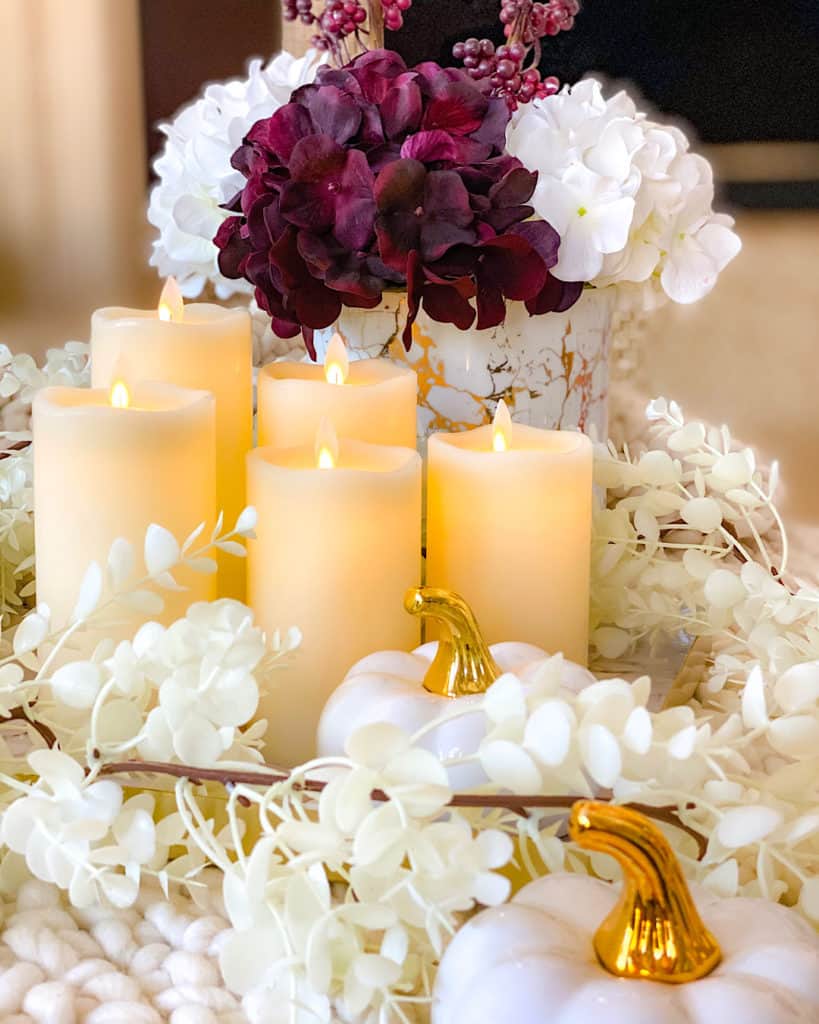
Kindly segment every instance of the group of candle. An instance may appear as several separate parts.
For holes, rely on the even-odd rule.
[[[422,560],[422,461],[416,450],[416,374],[383,358],[349,362],[342,339],[336,334],[321,365],[293,361],[269,364],[258,375],[258,448],[252,448],[252,347],[248,312],[200,303],[185,306],[170,281],[155,312],[105,308],[92,315],[92,389],[48,388],[34,402],[37,599],[49,606],[57,625],[69,621],[84,572],[93,560],[104,565],[112,541],[122,536],[139,549],[149,523],[161,524],[182,540],[203,521],[210,531],[221,509],[228,527],[246,504],[257,510],[256,538],[248,542],[247,579],[243,559],[220,557],[218,578],[189,571],[177,574],[185,592],[167,591],[163,622],[178,618],[192,601],[224,596],[248,601],[260,626],[269,632],[295,623],[303,634],[302,647],[287,670],[273,675],[258,712],[269,721],[265,752],[270,763],[293,764],[312,756],[320,709],[355,661],[377,649],[409,650],[419,642],[417,621],[403,612],[403,593],[421,581],[458,591],[471,603],[489,641],[522,640],[585,663],[587,642],[592,476],[591,442],[579,432],[542,430],[512,423],[502,401],[493,424],[466,432],[433,435],[428,446],[426,569]]]

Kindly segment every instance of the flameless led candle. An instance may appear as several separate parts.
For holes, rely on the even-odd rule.
[[[548,431],[512,423],[504,402],[500,402],[494,424],[461,433],[432,435],[428,450],[427,539],[427,583],[456,591],[470,603],[489,643],[508,640],[532,643],[582,664],[587,664],[592,496],[592,444],[584,434],[570,431]]]
[[[258,512],[256,538],[248,543],[248,598],[259,624],[268,632],[297,624],[304,637],[290,667],[271,675],[269,688],[262,696],[259,712],[268,722],[265,754],[267,762],[291,766],[315,756],[317,724],[325,702],[355,662],[376,648],[410,649],[418,643],[419,624],[402,609],[405,591],[419,582],[421,529],[421,460],[415,449],[372,445],[356,441],[337,442],[330,429],[310,445],[287,449],[260,448],[248,454],[248,499]]]
[[[231,525],[245,506],[245,455],[252,445],[252,341],[250,319],[246,310],[225,308],[214,304],[197,303],[185,305],[173,278],[168,279],[157,310],[147,311],[111,307],[97,310],[91,318],[92,387],[110,387],[115,379],[122,379],[130,386],[143,381],[159,381],[212,392],[216,401],[216,470],[218,507],[224,512],[226,525]],[[219,592],[224,596],[245,600],[245,560],[219,555]]]
[[[142,384],[130,394],[123,382],[117,381],[111,389],[46,388],[36,394],[33,405],[36,576],[38,601],[49,606],[55,626],[66,625],[75,606],[82,578],[92,561],[104,567],[112,542],[119,537],[130,541],[140,565],[146,530],[151,523],[162,525],[182,541],[203,521],[211,528],[215,517],[215,401],[210,394],[162,384]],[[183,592],[161,591],[166,605],[162,621],[169,623],[184,614],[189,603],[215,597],[215,577],[189,572],[177,578],[187,589]],[[137,612],[131,613],[131,636],[141,619]]]
[[[341,335],[335,334],[329,344],[323,366],[298,362],[270,363],[260,371],[258,389],[259,427],[259,445],[283,448],[311,444],[323,417],[329,417],[339,437],[372,443],[414,448],[416,444],[417,377],[414,371],[396,365],[385,359],[367,359],[350,362]]]

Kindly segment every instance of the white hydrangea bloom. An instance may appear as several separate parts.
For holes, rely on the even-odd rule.
[[[583,280],[600,287],[615,284],[629,287],[629,301],[652,309],[662,296],[684,304],[697,301],[711,290],[719,274],[741,248],[730,217],[713,213],[714,186],[710,167],[704,159],[688,152],[689,142],[679,129],[654,123],[641,114],[623,91],[606,101],[599,81],[587,79],[522,108],[514,115],[507,134],[507,149],[540,177],[532,202],[538,215],[552,224],[562,237],[559,258],[553,273],[562,280]]]
[[[321,60],[315,50],[298,59],[283,51],[263,67],[261,60],[251,62],[247,78],[209,85],[201,97],[180,110],[171,123],[160,126],[168,141],[153,166],[159,180],[151,192],[148,214],[149,222],[159,230],[150,261],[162,276],[175,275],[185,297],[197,297],[207,283],[212,283],[219,298],[225,299],[237,293],[250,293],[251,287],[246,282],[229,280],[220,275],[216,261],[217,249],[211,241],[227,213],[220,207],[234,197],[245,181],[231,166],[229,159],[253,124],[288,102],[293,90],[312,81]]]

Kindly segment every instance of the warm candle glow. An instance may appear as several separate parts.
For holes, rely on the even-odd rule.
[[[346,382],[349,371],[349,361],[345,344],[339,333],[334,333],[328,346],[324,363],[326,381],[331,384],[342,385]]]
[[[504,400],[502,398],[498,404],[493,423],[493,430],[492,434],[493,444],[493,450],[496,452],[504,452],[508,450],[510,446],[512,421],[508,408]]]
[[[319,427],[316,438],[315,447],[317,469],[326,470],[335,468],[338,460],[338,438],[330,421],[324,417]]]
[[[110,403],[113,408],[128,408],[130,403],[130,396],[127,387],[123,381],[119,380],[113,384],[110,394]]]
[[[184,318],[184,302],[175,277],[169,276],[166,281],[161,294],[158,306],[158,315],[160,320],[181,322]]]

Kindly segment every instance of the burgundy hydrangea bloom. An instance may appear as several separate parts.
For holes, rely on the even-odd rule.
[[[503,99],[491,96],[462,71],[426,62],[410,70],[396,53],[383,50],[367,52],[342,69],[321,67],[315,82],[296,91],[289,103],[253,127],[231,161],[247,182],[229,208],[235,215],[224,222],[216,236],[221,273],[230,278],[244,277],[255,286],[256,298],[280,336],[291,337],[302,331],[311,354],[313,331],[334,324],[343,306],[374,308],[386,289],[408,289],[410,313],[403,341],[411,344],[411,327],[421,305],[433,319],[481,329],[503,322],[507,299],[524,301],[532,315],[569,307],[579,295],[583,284],[567,285],[551,277],[560,239],[550,224],[534,220],[530,199],[538,178],[504,152],[509,111]]]

